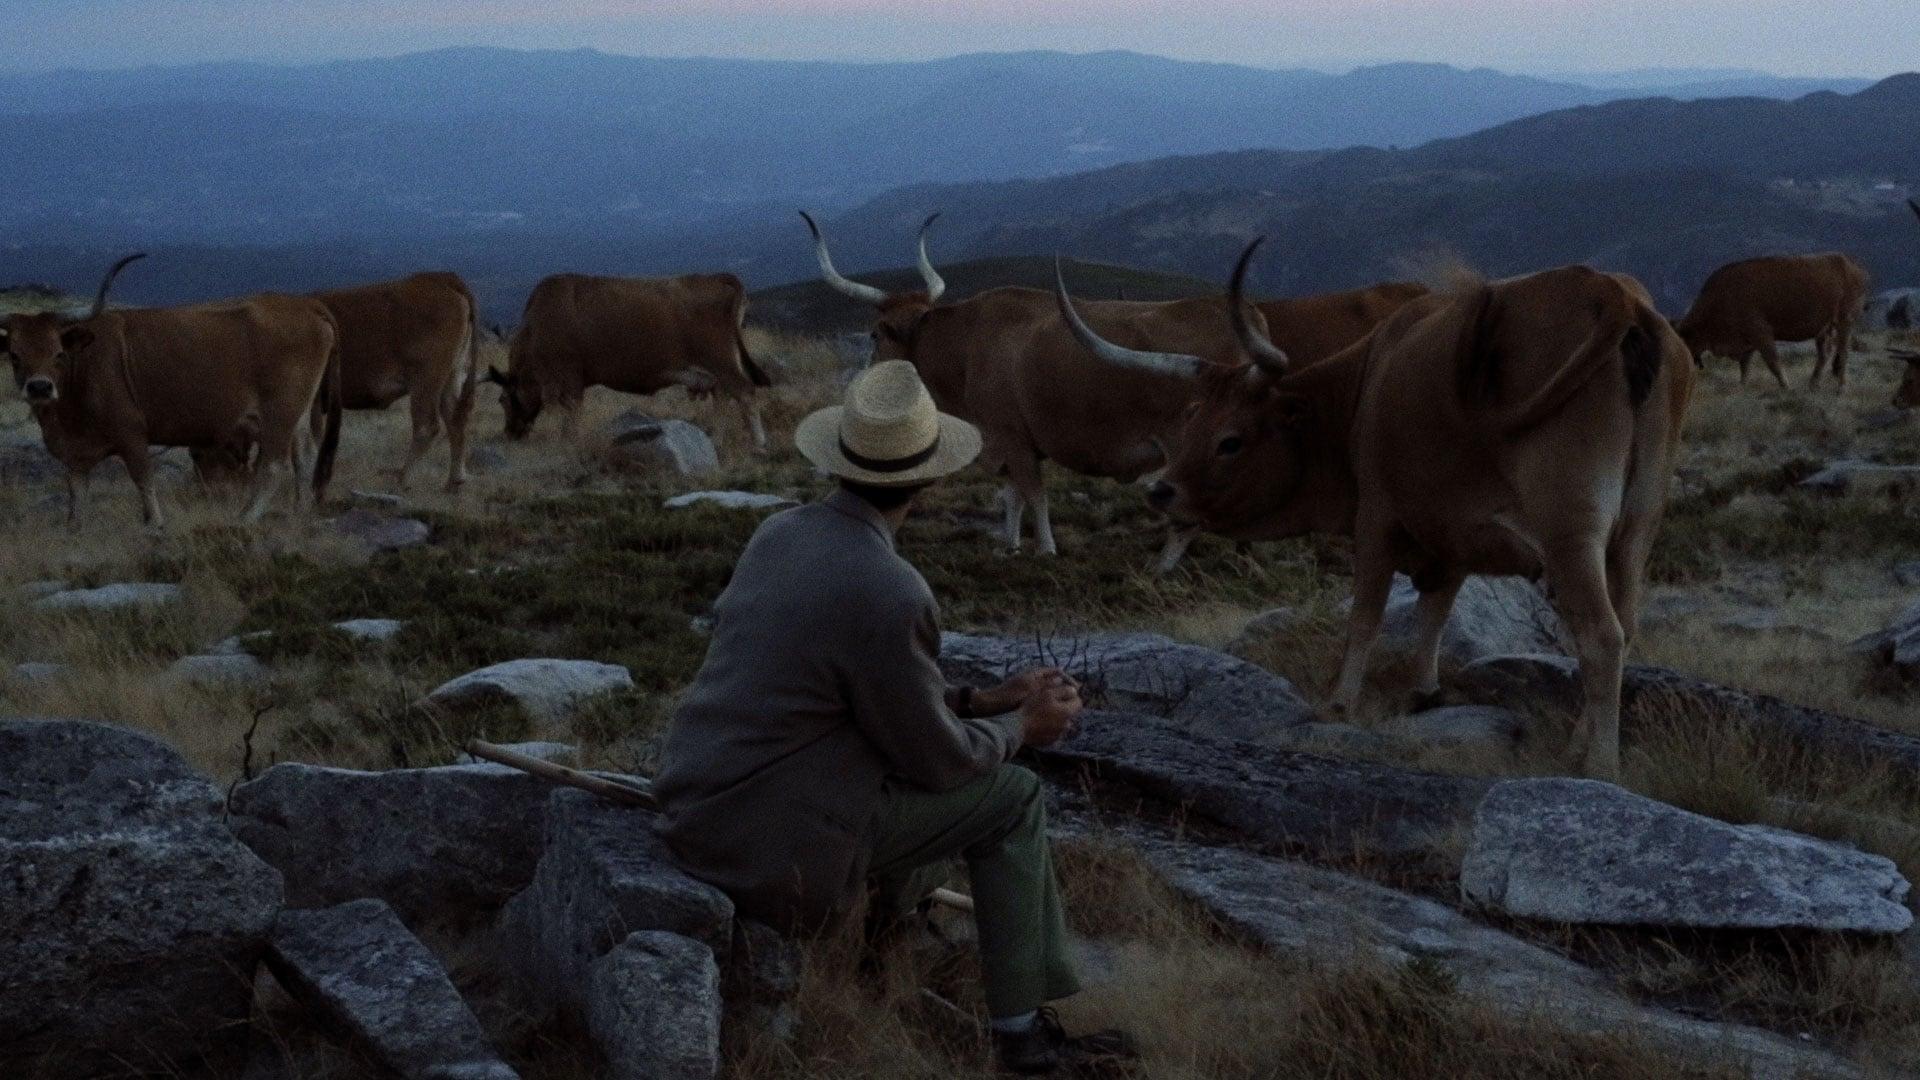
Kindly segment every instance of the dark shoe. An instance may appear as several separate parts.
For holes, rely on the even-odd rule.
[[[1001,1071],[1023,1075],[1047,1075],[1063,1069],[1074,1075],[1097,1076],[1119,1072],[1138,1059],[1138,1052],[1129,1036],[1122,1031],[1110,1030],[1074,1037],[1067,1036],[1053,1009],[1041,1008],[1034,1024],[1024,1031],[1010,1034],[994,1032],[995,1059]]]

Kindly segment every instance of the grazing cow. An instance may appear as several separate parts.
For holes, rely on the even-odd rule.
[[[396,473],[398,486],[405,488],[410,473],[445,426],[451,456],[446,489],[455,490],[465,482],[467,428],[478,380],[482,331],[478,306],[463,279],[452,273],[422,273],[398,281],[315,293],[333,314],[341,334],[343,406],[349,410],[384,409],[403,396],[409,399],[412,434],[406,454]]]
[[[114,279],[137,255],[121,260],[106,274],[90,310],[77,318],[48,313],[10,316],[0,327],[0,346],[9,354],[18,384],[42,430],[48,451],[68,469],[69,521],[76,520],[92,469],[108,456],[120,456],[140,495],[144,520],[155,529],[164,525],[157,496],[150,484],[149,446],[182,447],[241,457],[254,445],[260,449],[245,520],[259,521],[278,486],[282,468],[290,464],[296,479],[302,470],[301,421],[320,403],[326,422],[312,478],[316,502],[324,495],[338,448],[341,419],[339,334],[332,314],[316,299],[269,294],[242,300],[173,309],[107,310],[107,297]]]
[[[998,287],[958,303],[940,304],[945,285],[926,254],[926,233],[938,214],[925,221],[918,237],[918,264],[926,290],[895,295],[845,278],[835,271],[823,234],[811,215],[803,214],[811,230],[824,280],[837,291],[878,309],[872,334],[875,362],[901,358],[913,363],[942,410],[973,422],[983,432],[982,464],[1006,478],[1004,539],[1010,550],[1019,550],[1024,509],[1033,508],[1036,546],[1041,554],[1056,554],[1043,472],[1046,461],[1078,474],[1133,481],[1165,466],[1161,442],[1176,432],[1194,389],[1191,361],[1164,362],[1153,350],[1189,353],[1205,364],[1236,364],[1243,360],[1219,297],[1163,302],[1109,301],[1086,304],[1087,316],[1113,342],[1097,353],[1082,348],[1064,323],[1054,295],[1041,289]],[[1185,531],[1172,537],[1158,564],[1163,571],[1176,566],[1193,534]]]
[[[1727,264],[1709,276],[1693,306],[1676,328],[1700,366],[1708,353],[1736,359],[1744,382],[1753,352],[1758,352],[1783,389],[1787,387],[1775,343],[1814,341],[1817,357],[1809,385],[1816,385],[1829,364],[1839,385],[1844,388],[1854,323],[1865,303],[1869,280],[1867,272],[1849,257],[1835,252],[1815,255],[1762,257]]]
[[[695,395],[723,394],[738,402],[756,452],[765,452],[768,442],[753,392],[772,383],[749,354],[742,333],[747,301],[741,281],[731,273],[650,279],[622,278],[563,274],[545,278],[532,291],[519,328],[510,341],[508,372],[490,368],[486,380],[501,385],[507,435],[524,439],[547,404],[562,408],[569,432],[577,425],[577,412],[586,388],[603,385],[621,392],[648,395],[679,385]]]
[[[1351,711],[1357,702],[1395,572],[1406,572],[1420,591],[1416,659],[1422,692],[1438,688],[1438,641],[1458,590],[1469,573],[1543,576],[1577,646],[1585,701],[1580,718],[1585,772],[1602,778],[1617,775],[1619,694],[1623,655],[1636,623],[1645,564],[1662,515],[1694,374],[1684,346],[1633,279],[1572,266],[1495,283],[1474,279],[1406,305],[1367,339],[1322,364],[1292,372],[1242,319],[1254,363],[1235,370],[1200,366],[1202,396],[1150,501],[1175,519],[1244,540],[1322,533],[1353,537],[1354,601],[1334,707]],[[1232,296],[1237,300],[1252,247],[1235,272]]]
[[[1361,340],[1386,318],[1406,304],[1428,293],[1427,287],[1416,283],[1390,282],[1348,291],[1297,298],[1269,300],[1254,305],[1266,319],[1270,340],[1286,354],[1296,368],[1310,366],[1328,358]]]

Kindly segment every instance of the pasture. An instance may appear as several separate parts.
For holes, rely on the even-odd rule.
[[[591,765],[646,774],[661,725],[704,654],[697,626],[761,515],[713,508],[664,511],[662,500],[688,490],[742,490],[810,499],[827,489],[786,440],[800,416],[839,397],[841,364],[827,343],[751,330],[752,350],[783,372],[764,406],[774,453],[752,458],[734,409],[673,393],[648,401],[593,390],[574,440],[547,417],[528,442],[505,443],[493,390],[484,387],[474,418],[474,477],[457,495],[438,490],[443,440],[393,511],[356,493],[381,493],[408,435],[405,407],[349,415],[331,498],[319,514],[279,505],[260,528],[239,525],[237,496],[207,491],[182,472],[161,493],[171,528],[149,537],[125,477],[104,468],[80,526],[66,526],[57,482],[0,487],[0,593],[17,598],[29,583],[179,582],[185,601],[149,615],[40,613],[16,598],[0,628],[0,659],[65,665],[60,678],[5,684],[9,714],[97,719],[158,733],[222,785],[281,760],[373,769],[450,763],[467,738],[573,742]],[[1846,391],[1804,389],[1811,350],[1787,352],[1788,392],[1713,364],[1697,390],[1671,506],[1650,569],[1653,602],[1631,658],[1920,735],[1920,691],[1847,652],[1846,643],[1886,625],[1920,586],[1895,584],[1895,565],[1920,557],[1920,483],[1863,478],[1838,495],[1799,486],[1835,459],[1920,464],[1920,418],[1878,422],[1902,368],[1871,335],[1854,358]],[[1066,1009],[1072,1022],[1123,1022],[1142,1037],[1152,1076],[1729,1077],[1676,1064],[1633,1032],[1559,1034],[1540,1019],[1493,1012],[1411,968],[1301,964],[1242,948],[1160,886],[1118,847],[1095,835],[1067,843],[1063,860],[1077,930],[1099,941],[1110,977]],[[900,541],[944,602],[948,629],[991,630],[1063,642],[1099,629],[1151,630],[1210,648],[1227,646],[1256,614],[1284,604],[1299,613],[1286,634],[1252,645],[1245,655],[1322,698],[1335,675],[1347,589],[1345,545],[1324,540],[1244,545],[1204,537],[1172,575],[1149,572],[1164,535],[1137,487],[1050,474],[1059,557],[1000,554],[995,479],[972,471],[933,492]],[[1889,1075],[1920,1068],[1920,965],[1893,947],[1841,941],[1732,950],[1641,946],[1597,936],[1554,946],[1608,957],[1607,968],[1631,995],[1802,1036]],[[1730,821],[1767,821],[1855,841],[1920,876],[1920,798],[1897,778],[1851,775],[1725,733],[1710,715],[1679,715],[1624,747],[1628,787]],[[861,975],[849,941],[813,945],[792,1046],[748,1038],[728,1046],[734,1076],[973,1076],[986,1065],[977,1047],[917,995],[920,985],[942,986],[967,1005],[972,981],[925,957],[902,957],[877,984]],[[532,656],[601,660],[630,668],[636,689],[600,700],[565,726],[544,727],[504,710],[452,720],[413,704],[443,680],[490,663]],[[528,1078],[590,1075],[565,1033],[530,1028],[490,998],[498,977],[450,932],[446,960],[507,1054]],[[632,408],[699,424],[720,446],[721,472],[692,480],[622,465],[602,430],[613,416]],[[197,685],[161,676],[170,663],[235,635],[270,667],[269,680],[250,686]],[[325,523],[357,503],[427,522],[430,543],[373,555]],[[271,1008],[261,1032],[305,1049],[318,1077],[360,1077],[367,1066]],[[1495,763],[1422,754],[1404,763],[1441,770],[1546,772],[1540,759]],[[389,643],[370,647],[328,627],[353,618],[396,618],[405,626]],[[35,435],[22,403],[0,403],[0,437]],[[1357,721],[1366,727],[1392,718],[1395,694],[1374,694]]]

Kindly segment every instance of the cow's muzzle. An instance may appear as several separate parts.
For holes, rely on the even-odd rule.
[[[53,379],[45,377],[34,377],[26,380],[22,387],[24,395],[29,402],[36,403],[49,403],[57,400],[57,389]]]
[[[1147,501],[1152,508],[1163,513],[1169,510],[1177,499],[1177,489],[1171,484],[1165,481],[1161,481],[1154,484],[1147,493]]]

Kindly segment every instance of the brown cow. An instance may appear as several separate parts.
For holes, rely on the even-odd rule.
[[[823,234],[811,215],[803,214],[812,232],[824,281],[843,294],[876,307],[873,360],[904,359],[913,362],[941,409],[975,423],[983,432],[982,464],[1006,477],[1004,538],[1009,550],[1019,550],[1024,509],[1033,508],[1036,545],[1041,554],[1056,554],[1043,472],[1046,461],[1078,474],[1132,481],[1165,466],[1161,441],[1173,435],[1193,394],[1193,363],[1236,364],[1243,360],[1218,297],[1165,302],[1109,301],[1086,304],[1086,317],[1117,343],[1092,354],[1075,342],[1053,294],[1020,286],[991,289],[960,303],[940,304],[945,285],[926,254],[926,233],[938,214],[923,223],[916,246],[925,291],[894,294],[846,279],[834,268]],[[1164,571],[1177,564],[1192,536],[1188,531],[1171,538],[1158,566]],[[1179,351],[1201,359],[1169,362],[1146,350]]]
[[[1335,709],[1351,711],[1357,702],[1395,571],[1409,573],[1420,592],[1416,657],[1423,692],[1438,688],[1438,642],[1456,593],[1469,573],[1544,576],[1575,641],[1582,672],[1584,770],[1600,778],[1617,775],[1619,694],[1623,655],[1636,623],[1645,564],[1659,524],[1694,376],[1684,346],[1633,279],[1571,267],[1498,282],[1475,279],[1406,305],[1366,340],[1324,363],[1296,372],[1274,362],[1249,329],[1255,363],[1239,369],[1202,368],[1204,394],[1151,501],[1171,516],[1228,536],[1252,540],[1322,533],[1353,537],[1354,595],[1345,659],[1334,695]],[[1252,248],[1233,277],[1236,299]]]
[[[405,488],[410,471],[428,451],[444,423],[451,455],[446,489],[455,490],[465,482],[467,428],[478,380],[482,332],[479,308],[465,282],[453,273],[423,273],[392,282],[314,293],[333,314],[341,333],[343,406],[348,410],[385,409],[403,396],[409,399],[412,434],[403,462],[396,471],[398,487]]]
[[[541,280],[529,298],[521,325],[510,342],[508,373],[489,368],[486,379],[501,385],[507,435],[524,439],[545,406],[552,403],[564,411],[569,432],[577,425],[577,412],[586,388],[603,385],[622,392],[646,396],[678,385],[697,395],[723,394],[737,401],[757,452],[765,452],[768,439],[752,392],[772,382],[749,354],[741,331],[747,305],[743,284],[732,273],[647,279],[561,274]]]
[[[1893,403],[1895,407],[1905,409],[1920,407],[1920,351],[1897,348],[1889,351],[1893,358],[1902,361],[1905,365],[1903,378],[1896,390]]]
[[[108,456],[120,456],[140,495],[144,520],[155,529],[164,525],[157,496],[150,484],[150,445],[242,453],[256,444],[260,450],[245,520],[259,521],[277,488],[283,465],[290,465],[297,479],[302,467],[301,422],[321,400],[327,421],[311,479],[317,503],[330,479],[340,436],[340,362],[337,326],[325,306],[310,298],[275,295],[183,308],[109,311],[105,302],[114,279],[138,254],[117,262],[104,279],[91,309],[79,318],[48,314],[10,316],[0,327],[0,344],[10,356],[18,384],[42,430],[48,451],[68,468],[69,520],[75,521],[93,468]]]
[[[1868,292],[1869,275],[1860,265],[1841,253],[1798,256],[1776,256],[1744,260],[1725,265],[1709,276],[1693,306],[1677,328],[1699,366],[1708,353],[1737,359],[1744,383],[1753,353],[1758,352],[1781,386],[1787,388],[1775,342],[1815,342],[1816,360],[1809,386],[1817,385],[1829,363],[1839,385],[1844,388],[1854,320],[1860,315]]]
[[[1430,291],[1418,283],[1390,282],[1348,291],[1260,302],[1254,305],[1266,319],[1270,340],[1286,354],[1296,368],[1310,366],[1332,356],[1359,341],[1395,311]]]

